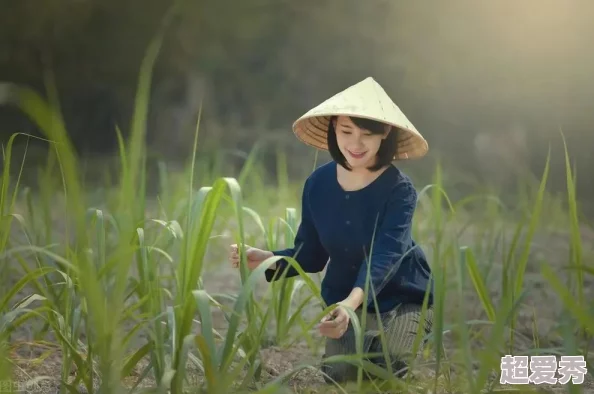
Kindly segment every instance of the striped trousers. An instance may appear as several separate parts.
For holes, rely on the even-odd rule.
[[[428,308],[425,313],[424,327],[420,328],[421,313],[422,305],[414,304],[401,304],[393,310],[380,315],[381,321],[384,331],[384,339],[392,366],[392,371],[401,378],[406,373],[407,359],[411,356],[415,339],[419,329],[421,329],[421,339],[431,331],[433,323],[433,308]],[[365,327],[362,327],[363,335],[363,348],[364,358],[366,353],[383,353],[382,342],[379,331],[378,317],[376,312],[367,312],[366,317]],[[349,323],[348,329],[342,337],[337,339],[327,338],[326,341],[324,358],[341,355],[356,355],[355,333],[352,324]],[[348,362],[329,362],[325,364],[322,359],[322,370],[325,379],[329,384],[333,381],[342,382],[356,380],[358,367]],[[387,363],[383,356],[366,359],[387,370]],[[362,313],[360,308],[356,313],[362,325]]]

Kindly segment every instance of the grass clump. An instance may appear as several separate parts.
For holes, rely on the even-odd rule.
[[[591,360],[590,345],[594,328],[594,314],[590,301],[594,270],[591,251],[584,239],[575,192],[577,179],[567,158],[566,239],[549,241],[542,220],[551,204],[546,188],[550,168],[547,160],[538,186],[523,194],[517,209],[507,207],[494,196],[475,195],[456,201],[449,200],[439,165],[432,183],[421,190],[414,234],[429,252],[435,283],[435,323],[422,359],[416,362],[405,380],[393,379],[391,373],[367,363],[361,356],[337,357],[335,361],[350,361],[360,366],[359,380],[347,387],[322,386],[313,362],[305,361],[273,373],[263,354],[271,349],[284,353],[305,341],[307,350],[316,354],[320,340],[312,331],[318,320],[334,306],[322,308],[318,277],[305,274],[295,260],[289,259],[301,274],[297,277],[281,280],[263,289],[258,284],[265,268],[277,260],[273,257],[251,274],[242,260],[236,290],[209,290],[210,269],[225,273],[223,248],[227,243],[256,244],[272,249],[291,244],[298,224],[297,200],[284,209],[283,215],[261,214],[254,207],[258,200],[244,202],[244,190],[262,183],[256,153],[251,154],[238,178],[207,173],[208,186],[196,186],[198,126],[193,143],[195,150],[181,183],[173,182],[165,164],[160,163],[159,200],[147,198],[146,148],[144,144],[151,72],[161,42],[157,38],[150,46],[141,68],[135,112],[128,141],[119,133],[120,182],[100,206],[90,205],[90,192],[83,187],[79,161],[67,135],[54,93],[46,100],[32,90],[14,85],[2,84],[3,96],[37,123],[51,149],[46,167],[40,171],[36,193],[20,185],[21,164],[16,179],[12,178],[14,140],[24,136],[15,134],[4,148],[0,206],[0,264],[3,273],[0,303],[0,380],[15,379],[22,370],[18,360],[19,349],[32,345],[47,349],[34,358],[43,364],[53,353],[59,355],[59,368],[52,377],[61,392],[115,393],[132,391],[225,393],[247,391],[266,393],[284,392],[292,381],[304,390],[332,390],[366,392],[497,392],[499,366],[502,355],[579,354]],[[279,188],[284,196],[291,196],[284,155],[279,154]],[[40,384],[42,376],[28,376],[29,384]],[[352,315],[357,333],[365,325]],[[382,379],[363,381],[368,373]],[[310,379],[297,379],[309,370]],[[580,392],[582,387],[575,385],[569,391]]]

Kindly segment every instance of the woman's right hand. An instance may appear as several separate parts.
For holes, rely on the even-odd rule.
[[[273,257],[273,252],[267,251],[246,245],[244,245],[245,249],[246,257],[247,261],[247,265],[250,270],[256,269],[262,262],[268,258]],[[234,268],[238,268],[240,263],[239,248],[238,244],[232,244],[229,256],[229,260]]]

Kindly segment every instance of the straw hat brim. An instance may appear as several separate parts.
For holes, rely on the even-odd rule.
[[[392,132],[397,131],[395,160],[404,160],[420,158],[426,155],[428,151],[428,143],[385,92],[370,76],[363,81],[337,94],[309,111],[294,122],[293,127],[293,132],[299,140],[307,145],[323,150],[328,150],[327,135],[330,121],[333,116],[349,116],[369,119],[377,121],[393,126]]]

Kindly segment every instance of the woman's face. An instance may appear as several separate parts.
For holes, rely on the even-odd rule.
[[[338,147],[353,170],[360,169],[364,169],[375,164],[376,156],[382,142],[388,136],[388,130],[382,134],[374,134],[368,130],[362,129],[356,125],[346,116],[339,116],[334,121],[334,125]]]

